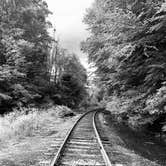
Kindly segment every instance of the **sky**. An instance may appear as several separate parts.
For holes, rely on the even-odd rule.
[[[86,68],[87,66],[87,56],[80,51],[80,42],[84,40],[88,37],[89,34],[87,30],[86,31],[87,27],[82,21],[84,16],[86,12],[86,9],[90,7],[94,0],[46,0],[47,3],[49,8],[53,14],[49,16],[49,19],[55,27],[56,29],[56,36],[60,41],[61,46],[69,50],[69,52],[73,52],[77,54],[79,57],[82,63]]]

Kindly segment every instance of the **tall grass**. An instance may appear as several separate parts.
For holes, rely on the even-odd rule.
[[[41,110],[34,108],[29,110],[25,109],[22,109],[22,111],[17,111],[17,110],[2,117],[1,115],[0,120],[0,141],[3,141],[11,139],[16,139],[29,136],[33,136],[35,133],[35,132],[40,130],[48,124],[49,126],[49,121],[54,121],[60,119],[62,112],[68,111],[69,111],[69,109],[63,106],[58,106],[60,107],[52,107],[46,110]]]

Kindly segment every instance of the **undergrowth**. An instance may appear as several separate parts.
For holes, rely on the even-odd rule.
[[[51,121],[57,119],[57,121],[66,114],[72,112],[70,109],[64,106],[59,106],[55,107],[52,107],[46,110],[45,109],[31,108],[23,108],[22,111],[15,110],[15,111],[0,117],[0,138],[1,142],[4,141],[12,139],[17,139],[29,136],[33,136],[34,135],[36,131],[40,131],[47,123],[48,125],[50,120]]]
[[[165,131],[166,125],[166,116],[165,118],[166,110],[166,87],[164,84],[162,87],[158,89],[155,93],[147,95],[143,93],[142,94],[130,95],[126,92],[124,96],[110,96],[106,103],[106,109],[110,111],[113,115],[117,116],[121,120],[122,120],[126,121],[129,125],[130,126],[134,128],[143,128],[149,125],[152,125],[157,119],[159,122],[158,126],[158,130]]]

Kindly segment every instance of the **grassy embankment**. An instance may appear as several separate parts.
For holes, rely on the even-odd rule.
[[[79,116],[65,117],[66,114],[70,114],[71,110],[65,107],[60,106],[58,107],[51,107],[46,110],[32,109],[27,115],[25,109],[21,112],[16,111],[0,117],[0,165],[7,166],[23,166],[38,165],[45,157],[43,152],[52,144],[56,137],[63,139],[68,130],[70,129],[78,117]]]

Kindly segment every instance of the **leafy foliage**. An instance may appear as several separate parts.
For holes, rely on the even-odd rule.
[[[0,28],[0,65],[0,91],[5,95],[9,95],[14,99],[12,104],[19,106],[20,102],[27,103],[33,96],[29,90],[25,87],[30,83],[32,88],[42,79],[46,79],[48,77],[47,66],[47,59],[49,51],[49,47],[48,47],[52,40],[47,31],[47,27],[48,23],[46,20],[46,18],[50,12],[45,4],[42,0],[38,1],[21,1],[2,1],[0,8],[1,19]]]
[[[77,55],[69,53],[68,51],[62,48],[60,48],[58,43],[55,43],[52,52],[50,59],[50,68],[52,76],[51,77],[52,84],[55,85],[56,93],[51,92],[53,100],[54,98],[55,103],[66,105],[72,108],[78,107],[85,100],[87,95],[86,88],[87,78],[87,74],[85,69],[82,65],[77,57]]]
[[[91,35],[86,41],[82,42],[82,48],[89,56],[89,61],[94,63],[97,68],[96,75],[100,78],[99,82],[99,86],[104,93],[104,99],[106,96],[109,103],[109,108],[112,108],[114,101],[110,101],[111,96],[117,97],[115,101],[120,100],[115,104],[122,105],[119,103],[124,103],[125,111],[129,121],[134,118],[136,123],[145,124],[151,122],[156,118],[165,113],[165,96],[159,95],[165,86],[163,84],[166,78],[166,74],[165,67],[166,69],[165,48],[165,28],[166,24],[165,20],[166,16],[166,2],[153,0],[152,1],[140,0],[131,1],[131,0],[124,1],[104,0],[96,0],[92,7],[88,11],[84,20],[86,24],[88,24]],[[116,109],[116,114],[122,115],[120,109]],[[129,93],[133,91],[135,93]]]
[[[60,81],[64,74],[69,74],[73,77],[77,78],[76,83],[79,79],[80,81],[79,85],[84,89],[84,85],[86,82],[86,71],[80,63],[78,59],[76,59],[76,55],[69,56],[63,49],[59,47],[55,47],[53,38],[49,34],[47,30],[51,27],[51,23],[47,20],[47,16],[52,13],[48,9],[46,2],[42,0],[2,0],[0,3],[0,109],[1,109],[0,113],[6,112],[9,108],[26,106],[31,103],[42,103],[44,99],[49,96],[51,97],[55,95],[62,94],[58,89],[60,86]],[[53,68],[57,70],[55,75],[53,75],[58,77],[52,81],[51,77]],[[65,100],[60,102],[65,104]],[[52,47],[55,51],[51,52]],[[68,97],[74,97],[69,95]],[[77,97],[80,95],[79,93]]]

